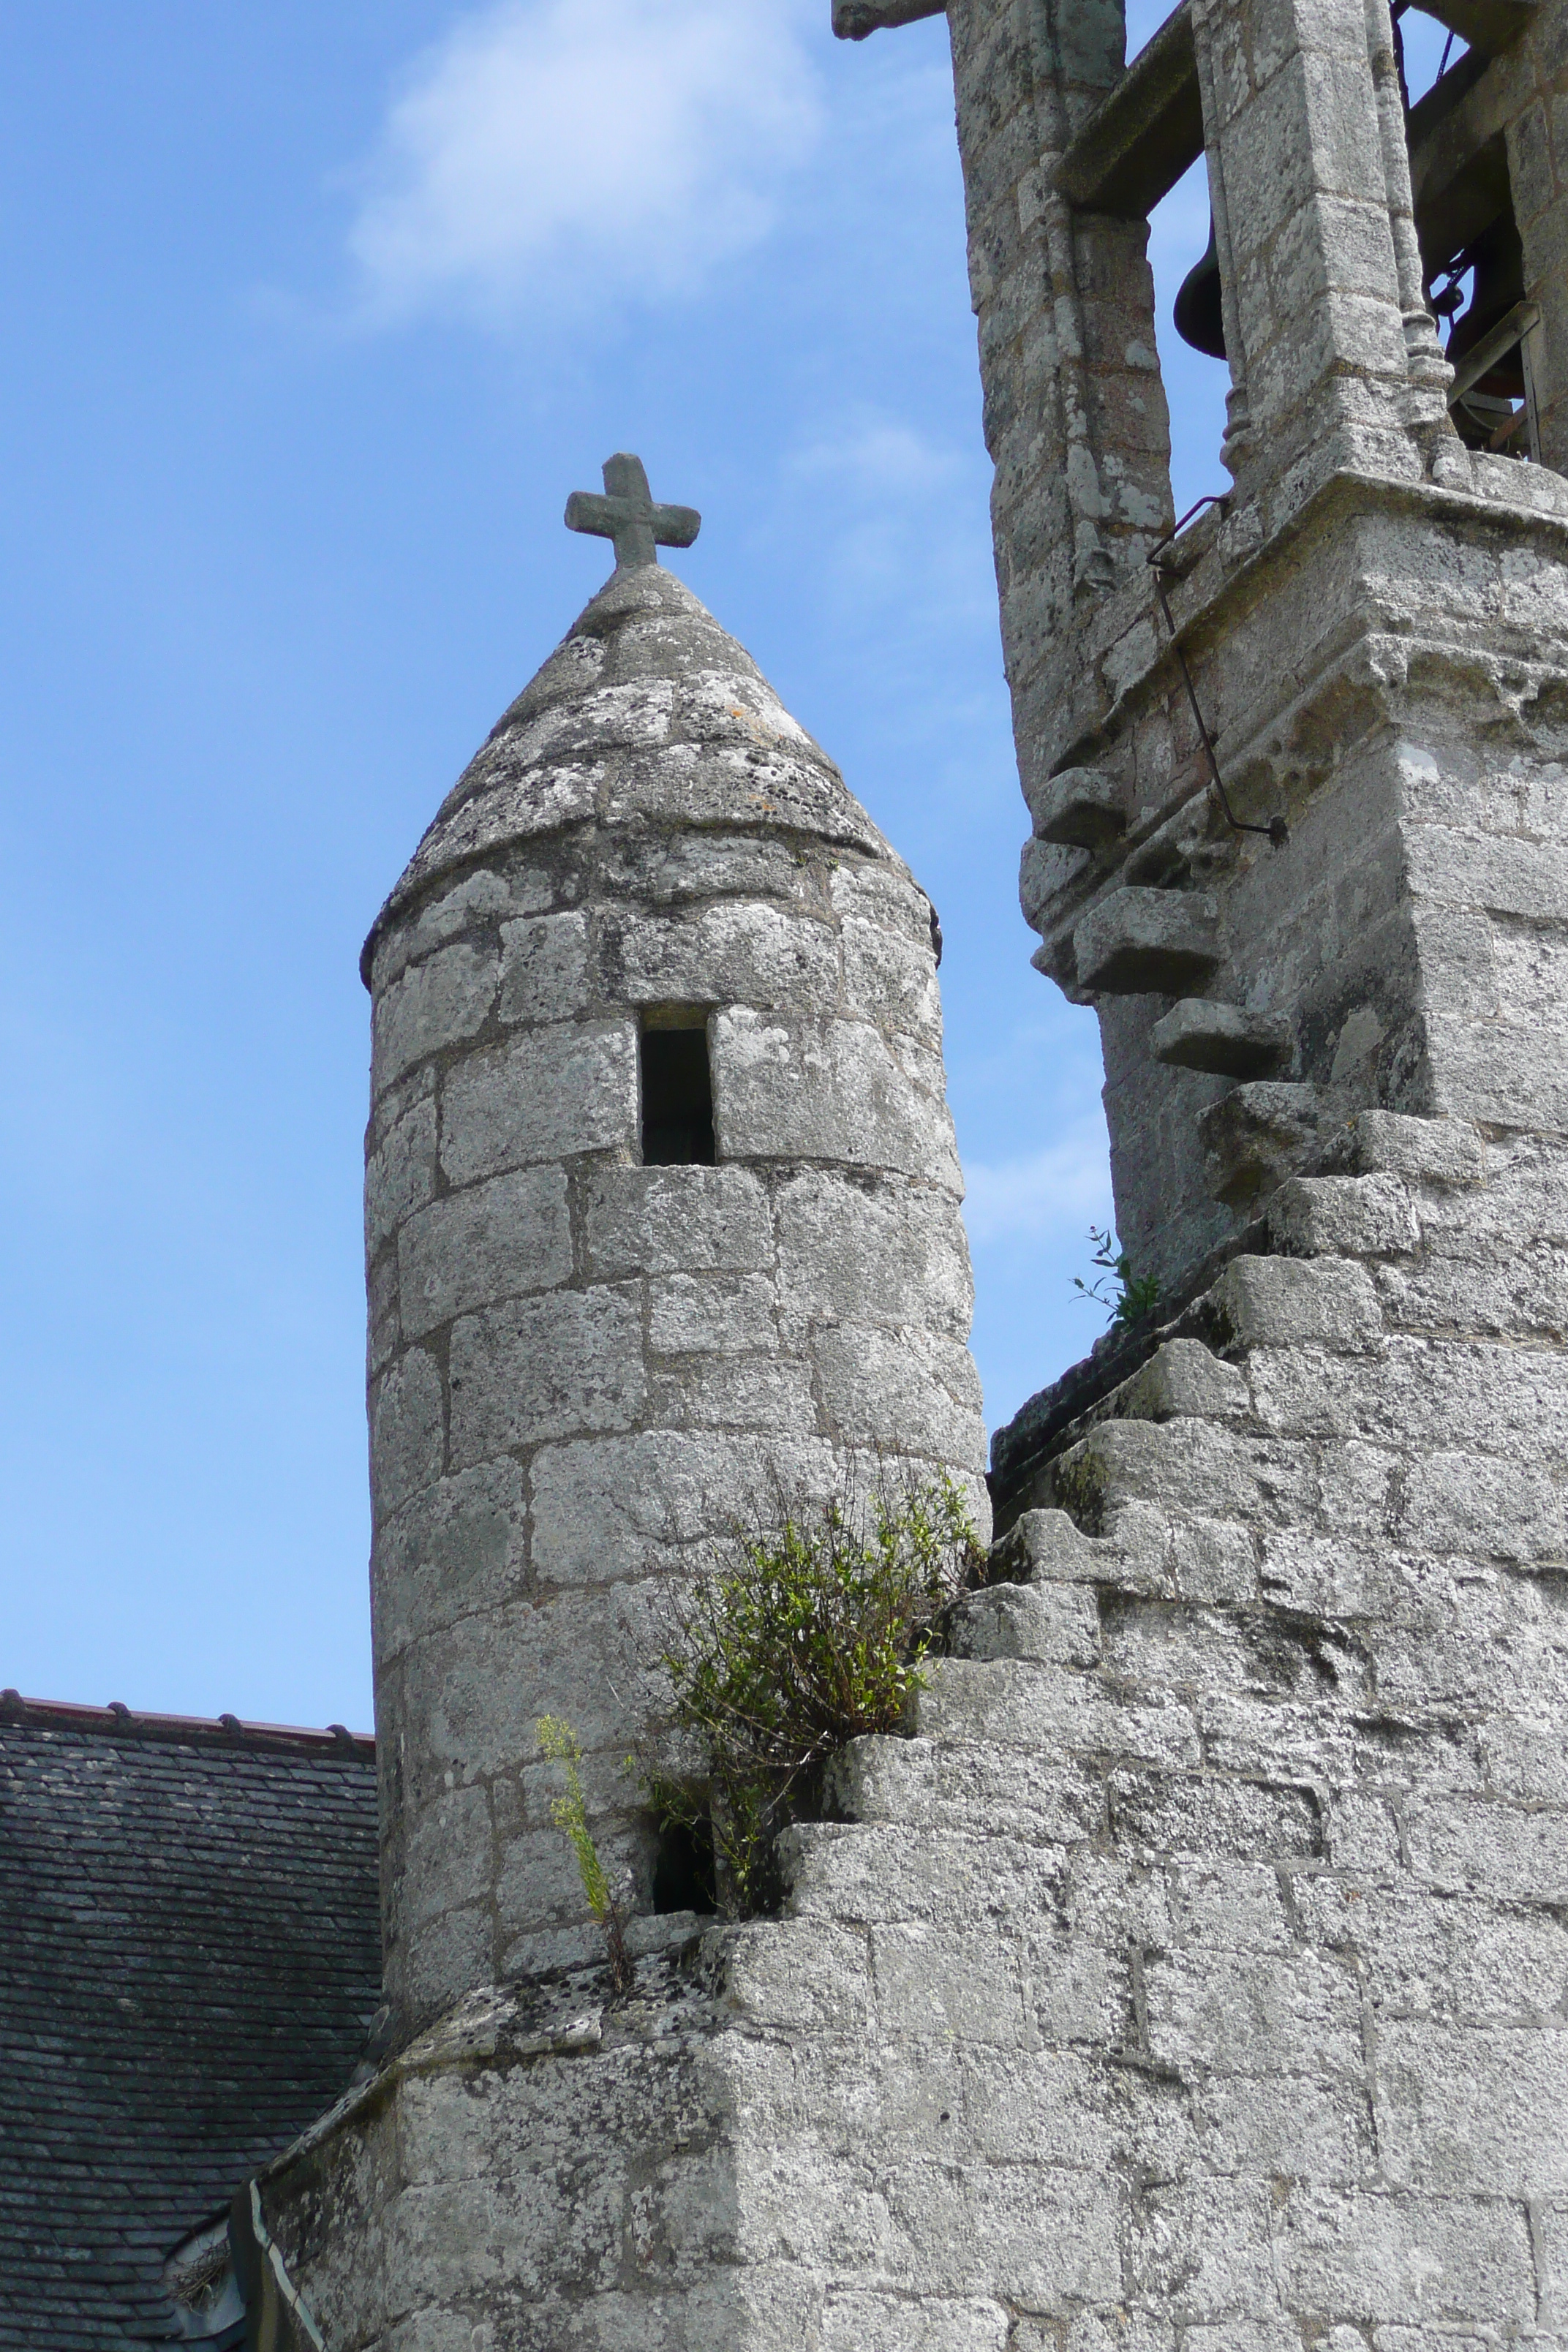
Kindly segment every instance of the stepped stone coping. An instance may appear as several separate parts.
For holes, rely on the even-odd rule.
[[[996,1536],[1005,1533],[1023,1505],[1032,1478],[1043,1463],[1070,1440],[1069,1433],[1094,1418],[1096,1409],[1172,1339],[1194,1336],[1194,1307],[1207,1294],[1234,1257],[1262,1254],[1270,1247],[1267,1222],[1261,1216],[1250,1222],[1199,1264],[1160,1320],[1144,1322],[1122,1332],[1107,1331],[1088,1355],[1024,1404],[1011,1421],[992,1433],[988,1477]]]

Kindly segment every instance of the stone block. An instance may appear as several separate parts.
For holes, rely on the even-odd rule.
[[[767,1010],[795,1008],[829,1013],[837,1008],[841,986],[840,949],[832,927],[793,907],[728,898],[690,912],[650,915],[620,910],[604,919],[598,950],[600,986],[610,1000],[637,1003],[746,1004]]]
[[[1257,1542],[1249,1527],[1236,1522],[1196,1515],[1171,1522],[1165,1544],[1165,1561],[1171,1584],[1181,1598],[1188,1601],[1218,1603],[1248,1601],[1258,1594],[1259,1579]]]
[[[1100,1423],[1054,1460],[1050,1474],[1059,1501],[1085,1526],[1116,1536],[1142,1565],[1164,1570],[1165,1539],[1172,1518],[1195,1517],[1242,1522],[1260,1513],[1266,1493],[1299,1508],[1317,1499],[1318,1466],[1305,1448],[1277,1442],[1266,1445],[1228,1425],[1194,1420],[1167,1422],[1110,1421]],[[1145,1507],[1131,1523],[1123,1525],[1128,1507]]]
[[[1251,1406],[1246,1376],[1198,1340],[1180,1339],[1162,1343],[1152,1357],[1107,1400],[1107,1416],[1158,1423],[1188,1415],[1217,1420],[1245,1419]]]
[[[1118,1546],[1112,1542],[1086,1535],[1065,1510],[1034,1509],[1024,1512],[992,1549],[989,1571],[994,1580],[1031,1580],[1121,1584],[1126,1572]],[[1161,1576],[1133,1570],[1137,1589],[1163,1590]]]
[[[1270,1244],[1281,1255],[1302,1257],[1334,1255],[1377,1257],[1408,1255],[1420,1246],[1420,1225],[1405,1183],[1389,1174],[1360,1177],[1288,1178],[1269,1198],[1268,1219]]]
[[[827,882],[830,903],[841,918],[857,919],[898,934],[910,944],[931,950],[931,905],[928,895],[902,871],[890,868],[886,863],[868,861],[850,853],[835,862]]]
[[[637,1286],[620,1285],[517,1299],[461,1318],[453,1327],[449,1346],[452,1465],[464,1468],[510,1448],[586,1432],[625,1430],[636,1421],[646,1401],[640,1296]]]
[[[1239,1079],[1258,1079],[1269,1076],[1288,1061],[1293,1046],[1288,1024],[1276,1017],[1235,1005],[1186,997],[1179,1002],[1154,1026],[1150,1040],[1155,1058],[1165,1065]]]
[[[962,1185],[940,1057],[910,1046],[896,1055],[878,1031],[863,1024],[837,1021],[816,1023],[728,1006],[711,1023],[716,1144],[721,1160],[814,1160],[917,1175],[960,1197]]]
[[[747,1356],[719,1354],[678,1358],[649,1368],[647,1413],[653,1423],[670,1428],[719,1428],[799,1442],[817,1433],[819,1417],[810,1367],[804,1359],[761,1352]]]
[[[377,1524],[400,1508],[416,1491],[433,1483],[442,1472],[445,1443],[444,1399],[439,1366],[426,1351],[416,1348],[408,1349],[375,1384],[371,1396],[372,1499]]]
[[[546,1165],[511,1172],[444,1197],[417,1211],[401,1228],[398,1244],[401,1320],[405,1336],[416,1339],[457,1316],[512,1296],[552,1288],[571,1277],[572,1243],[564,1171]]]
[[[1112,1780],[1112,1816],[1119,1839],[1128,1840],[1143,1853],[1199,1862],[1266,1860],[1276,1864],[1318,1858],[1325,1848],[1319,1802],[1309,1788],[1206,1776],[1123,1772]]]
[[[1046,843],[1099,852],[1110,851],[1125,831],[1127,821],[1125,796],[1119,779],[1105,771],[1066,769],[1025,790],[1036,836]]]
[[[1100,1658],[1099,1613],[1089,1591],[1081,1585],[1032,1585],[1000,1583],[964,1597],[951,1610],[947,1622],[948,1643],[952,1654],[972,1659],[1039,1659],[1084,1667],[1096,1666]]]
[[[1128,887],[1112,891],[1079,923],[1073,936],[1079,983],[1090,993],[1154,994],[1179,993],[1207,982],[1221,962],[1217,903],[1210,894]]]
[[[488,1902],[495,1876],[488,1792],[480,1786],[451,1790],[410,1816],[407,1825],[401,1919],[410,1934],[447,1912]]]
[[[942,1742],[991,1742],[1019,1748],[1047,1751],[1053,1756],[1134,1756],[1152,1764],[1177,1767],[1198,1762],[1198,1740],[1190,1710],[1174,1700],[1120,1703],[1097,1683],[1071,1671],[1040,1664],[999,1660],[982,1663],[949,1658],[931,1665],[928,1687],[916,1694],[910,1709],[909,1727],[920,1736]]]
[[[1315,1087],[1270,1080],[1245,1081],[1199,1112],[1197,1123],[1213,1195],[1231,1207],[1243,1211],[1313,1159],[1319,1143],[1319,1104]]]
[[[507,1460],[426,1485],[378,1528],[373,1572],[373,1634],[378,1669],[428,1631],[519,1596],[527,1572],[527,1490],[518,1465]]]
[[[1148,1956],[1142,1972],[1150,2051],[1156,2063],[1177,2070],[1185,2080],[1200,2080],[1210,2074],[1253,2076],[1267,2082],[1283,2077],[1338,2076],[1359,2090],[1365,2070],[1360,1990],[1353,1969],[1321,1953],[1223,1953],[1208,1950]]]
[[[534,1457],[532,1561],[535,1575],[550,1585],[592,1583],[642,1575],[656,1554],[669,1553],[677,1561],[729,1533],[737,1519],[768,1525],[779,1487],[790,1496],[831,1495],[843,1482],[843,1466],[826,1442],[756,1433],[744,1441],[710,1431],[651,1431],[546,1446]]]
[[[1424,1550],[1467,1553],[1475,1559],[1524,1563],[1539,1559],[1563,1560],[1568,1552],[1568,1533],[1561,1488],[1550,1469],[1446,1448],[1417,1459],[1409,1469],[1398,1528],[1403,1540]]]
[[[961,1937],[917,1923],[874,1925],[868,1934],[876,2000],[882,2031],[896,2042],[916,2039],[952,2042],[961,2034],[965,2042],[1017,2050],[1026,2042],[1025,2017],[1015,1953],[992,1936]]]
[[[1411,1865],[1420,1881],[1443,1889],[1512,1904],[1561,1906],[1568,1903],[1568,1814],[1556,1811],[1525,1811],[1481,1798],[1458,1798],[1424,1803],[1409,1816],[1408,1834]]]
[[[968,1349],[961,1343],[915,1328],[895,1333],[846,1324],[820,1327],[813,1335],[810,1350],[816,1387],[828,1427],[841,1443],[888,1449],[979,1470],[984,1465],[984,1441],[979,1379]]]
[[[1386,1174],[1426,1183],[1446,1190],[1463,1190],[1486,1181],[1486,1152],[1479,1135],[1468,1121],[1448,1118],[1421,1118],[1370,1108],[1356,1114],[1331,1145],[1331,1156],[1358,1174]]]
[[[1433,2324],[1481,2318],[1505,2329],[1531,2324],[1535,2315],[1535,2287],[1527,2221],[1521,2209],[1500,2198],[1452,2198],[1363,2190],[1349,2197],[1317,2180],[1297,2180],[1288,2189],[1274,2226],[1274,2256],[1279,2293],[1288,2307],[1324,2314],[1352,2313],[1360,2323],[1396,2323],[1423,2328],[1428,2342]]]
[[[713,1955],[722,1954],[724,2000],[749,2025],[763,2031],[864,2036],[874,2030],[875,1994],[867,1937],[857,1931],[834,1929],[819,1922],[778,1921],[742,1926],[724,1934],[721,1948],[715,1940]]]
[[[1174,2303],[1187,2321],[1224,2322],[1238,2312],[1273,2314],[1279,2301],[1273,2275],[1271,2193],[1266,2183],[1247,2179],[1212,2179],[1190,2173],[1184,2178],[1152,2183],[1138,2200],[1128,2238],[1128,2273],[1138,2301],[1168,2308]]]
[[[437,1178],[437,1109],[433,1098],[416,1104],[394,1124],[367,1159],[365,1179],[365,1223],[367,1256],[373,1258],[405,1216],[434,1195]]]
[[[1332,1349],[1364,1349],[1382,1339],[1383,1322],[1374,1285],[1365,1269],[1355,1263],[1243,1256],[1233,1261],[1207,1297],[1207,1307],[1236,1348],[1243,1349],[1315,1343]]]
[[[535,1725],[542,1714],[560,1714],[576,1727],[588,1760],[584,1775],[597,1806],[616,1801],[630,1811],[633,1801],[619,1768],[663,1684],[652,1662],[661,1580],[651,1579],[641,1587],[624,1585],[552,1591],[479,1612],[412,1645],[403,1660],[406,1780],[414,1804],[460,1780],[491,1780],[499,1847],[527,1830],[564,1843],[548,1820],[548,1800],[559,1791],[557,1772],[540,1759]],[[520,1787],[532,1792],[527,1808],[506,1807],[507,1791]]]
[[[946,1193],[899,1183],[868,1186],[827,1171],[812,1170],[789,1179],[779,1190],[776,1207],[781,1302],[786,1325],[828,1318],[885,1326],[917,1325],[966,1339],[973,1310],[973,1286],[966,1239],[958,1203]]]
[[[588,1001],[587,918],[582,911],[574,910],[502,923],[498,1012],[502,1024],[549,1024],[569,1019],[584,1012]]]
[[[1112,2116],[1100,2093],[1093,2062],[1079,2052],[1035,2048],[1033,2017],[1026,2026],[1031,2039],[1022,2053],[1006,2044],[991,2045],[956,2023],[946,2038],[960,2045],[957,2082],[966,2137],[973,2152],[989,2160],[1076,2168],[1112,2167],[1130,2138],[1128,2112],[1139,2096],[1133,2089],[1121,2113]]]
[[[931,2164],[904,2168],[889,2183],[888,2202],[893,2230],[888,2253],[911,2286],[928,2291],[963,2293],[990,2284],[999,2298],[1039,2310],[1071,2301],[1114,2301],[1121,2293],[1119,2192],[1108,2175],[1031,2165]]]
[[[774,1249],[768,1190],[757,1173],[742,1168],[685,1166],[639,1168],[610,1165],[589,1169],[582,1179],[586,1270],[599,1281],[634,1274],[659,1276],[705,1271],[744,1272],[772,1269]]]
[[[934,950],[930,936],[919,942],[881,924],[849,919],[841,925],[844,1003],[847,1011],[885,1029],[902,1032],[931,1046],[941,1047],[942,1013]]]
[[[481,943],[460,943],[439,950],[408,970],[376,1003],[374,1018],[373,1096],[378,1096],[417,1061],[471,1037],[487,1021],[497,992],[498,961],[494,947]]]
[[[1568,2138],[1561,2126],[1568,2095],[1568,2034],[1536,2021],[1528,2026],[1475,2029],[1447,2021],[1390,2018],[1379,2025],[1377,2060],[1377,2115],[1382,2168],[1391,2185],[1454,2194],[1531,2200],[1568,2195]]]
[[[1248,1952],[1268,1952],[1289,1957],[1300,1944],[1278,1868],[1261,1860],[1214,1860],[1188,1866],[1173,1876],[1171,1888],[1171,1919],[1173,1938],[1182,1948],[1204,1948],[1232,1955]]]
[[[765,1275],[670,1274],[650,1286],[647,1329],[649,1349],[666,1355],[777,1349],[779,1338],[774,1285]]]
[[[459,1186],[506,1169],[595,1150],[636,1150],[638,1129],[637,1045],[634,1025],[628,1021],[564,1023],[519,1034],[503,1045],[479,1049],[447,1074],[443,1090],[441,1165],[449,1181]]]
[[[1251,2177],[1309,2178],[1347,2192],[1357,2188],[1375,2164],[1365,2095],[1359,2083],[1298,2073],[1278,2076],[1216,2074],[1203,2083],[1197,2094],[1204,2161],[1210,2169]],[[1260,2352],[1300,2352],[1300,2338],[1295,2327],[1283,2321],[1237,2336],[1228,2327],[1188,2332],[1183,2351],[1201,2341],[1206,2352],[1243,2352],[1255,2343]],[[1364,2338],[1358,2334],[1343,2352],[1364,2352]]]

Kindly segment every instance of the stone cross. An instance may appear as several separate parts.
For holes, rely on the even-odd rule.
[[[698,538],[701,518],[694,509],[652,501],[646,471],[639,457],[618,452],[603,464],[605,495],[575,492],[569,497],[564,512],[565,526],[579,532],[609,538],[615,544],[617,569],[658,564],[657,545],[688,547]]]

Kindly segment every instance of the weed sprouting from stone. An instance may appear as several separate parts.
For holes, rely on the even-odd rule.
[[[1159,1299],[1159,1279],[1152,1274],[1134,1275],[1128,1252],[1120,1246],[1111,1230],[1089,1227],[1089,1237],[1095,1249],[1090,1264],[1100,1270],[1091,1282],[1075,1276],[1072,1286],[1083,1297],[1109,1309],[1112,1330],[1126,1330],[1145,1319],[1153,1310]]]
[[[563,1766],[566,1793],[551,1801],[552,1820],[572,1845],[589,1908],[605,1937],[612,1980],[616,1992],[628,1990],[633,1972],[625,1940],[625,1920],[587,1822],[585,1797],[581,1777],[581,1745],[575,1730],[562,1718],[548,1717],[540,1719],[535,1729],[540,1748],[547,1757]]]
[[[643,1788],[662,1821],[696,1830],[710,1822],[721,1903],[732,1915],[752,1916],[775,1907],[780,1891],[775,1856],[777,1834],[789,1822],[819,1810],[826,1766],[836,1752],[856,1736],[896,1730],[950,1602],[983,1575],[984,1559],[961,1489],[945,1472],[931,1481],[892,1486],[883,1477],[848,1504],[776,1496],[766,1528],[736,1528],[711,1568],[668,1612],[659,1664],[669,1679],[675,1726],[696,1738],[706,1769],[687,1777],[641,1762]]]

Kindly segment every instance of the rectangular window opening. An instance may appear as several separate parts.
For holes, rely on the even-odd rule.
[[[645,1165],[715,1164],[711,1083],[705,1009],[666,1006],[644,1013],[640,1041],[642,1160]]]

